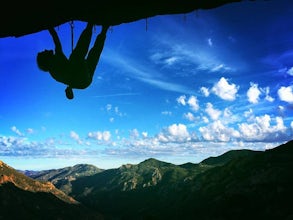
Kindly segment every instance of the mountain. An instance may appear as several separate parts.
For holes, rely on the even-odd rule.
[[[197,164],[191,163],[176,165],[151,158],[137,164],[127,164],[115,169],[104,170],[91,175],[85,175],[70,181],[71,187],[69,195],[76,199],[89,208],[103,214],[105,219],[186,219],[226,219],[293,219],[293,208],[291,203],[293,196],[293,140],[280,146],[266,151],[236,150],[227,152],[217,157],[210,157]],[[54,177],[57,171],[47,172],[46,176]],[[64,174],[58,181],[69,178]]]
[[[249,150],[243,149],[245,150],[231,150],[219,156],[215,157],[210,157],[202,161],[201,163],[208,165],[223,165],[232,160],[233,159],[244,157],[247,157],[255,155],[258,152],[256,151]],[[261,153],[260,150],[259,153]]]
[[[25,175],[17,171],[3,162],[1,160],[0,162],[0,184],[11,183],[17,187],[24,190],[32,192],[47,192],[51,193],[57,197],[65,202],[75,204],[79,203],[61,191],[56,188],[51,182],[40,182],[28,177]]]
[[[67,167],[59,169],[46,170],[42,171],[22,171],[24,174],[34,179],[42,181],[49,181],[62,191],[67,194],[71,193],[71,182],[81,177],[94,175],[102,171],[104,171],[103,170],[96,167],[96,166],[85,164],[78,164],[76,165],[71,167]]]
[[[116,169],[106,170],[95,175],[77,179],[72,182],[72,196],[84,204],[104,214],[106,219],[293,219],[293,210],[290,202],[293,197],[293,140],[276,148],[262,152],[245,150],[231,151],[214,158],[209,158],[198,164],[189,163],[178,166],[153,159],[149,159],[137,165],[128,164]]]
[[[176,211],[176,206],[180,206],[177,202],[183,199],[179,196],[181,192],[186,192],[192,188],[192,184],[195,179],[209,170],[227,163],[234,160],[259,153],[257,152],[242,150],[228,152],[216,158],[210,158],[198,164],[187,163],[179,166],[161,161],[151,158],[144,161],[137,165],[129,164],[124,165],[117,169],[106,170],[95,175],[77,179],[78,180],[72,182],[72,192],[70,195],[90,207],[96,209],[110,218],[117,218],[117,215],[122,218],[133,219],[149,216],[149,213],[156,213],[153,217],[157,215],[159,220],[164,215],[160,214],[173,206]],[[168,218],[172,217],[164,213]]]
[[[56,188],[51,182],[40,182],[32,179],[17,171],[0,160],[0,162],[0,215],[0,219],[72,219],[77,217],[81,219],[102,219],[102,216],[86,208],[75,200]]]

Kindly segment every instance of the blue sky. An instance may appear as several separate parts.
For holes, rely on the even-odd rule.
[[[192,162],[196,163],[210,156],[216,156],[232,149],[241,149],[266,150],[292,139],[293,132],[293,9],[291,0],[266,1],[234,3],[210,10],[200,10],[183,15],[168,15],[152,17],[147,20],[143,20],[112,27],[108,32],[104,48],[91,86],[84,90],[75,90],[75,99],[67,100],[64,93],[65,85],[55,81],[46,73],[39,70],[36,64],[36,54],[45,49],[53,49],[54,45],[48,31],[44,31],[17,38],[11,37],[0,39],[0,71],[1,75],[0,110],[0,159],[17,169],[42,169],[57,168],[82,163],[90,163],[102,168],[114,168],[126,163],[138,163],[150,157],[177,164]],[[65,24],[56,28],[62,42],[65,53],[69,56],[71,49],[70,24]],[[85,26],[84,22],[76,21],[74,31],[75,42]],[[99,33],[100,27],[96,26],[93,38]]]

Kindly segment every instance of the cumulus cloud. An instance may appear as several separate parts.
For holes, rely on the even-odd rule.
[[[217,120],[220,116],[222,113],[220,110],[214,108],[212,104],[211,103],[207,103],[206,106],[205,112],[207,113],[212,120]]]
[[[88,138],[93,139],[99,141],[103,141],[107,142],[110,141],[111,137],[111,135],[110,131],[96,131],[92,132],[89,132],[88,134]]]
[[[183,117],[188,120],[191,121],[195,121],[196,117],[190,112],[186,113],[184,113]]]
[[[265,115],[254,117],[256,116],[251,116],[251,123],[246,122],[240,123],[239,122],[238,127],[236,127],[226,124],[226,121],[216,120],[212,122],[206,126],[203,126],[198,129],[201,135],[202,140],[207,141],[214,141],[225,142],[238,141],[247,143],[264,142],[280,142],[287,141],[291,136],[293,131],[293,127],[286,127],[282,118],[283,117],[276,117],[274,118],[266,114]],[[293,126],[293,121],[290,125]]]
[[[190,96],[190,97],[187,102],[191,109],[191,110],[196,111],[199,109],[199,106],[197,98],[194,96]]]
[[[205,127],[200,127],[199,130],[201,134],[203,139],[206,141],[217,141],[226,142],[230,141],[235,138],[239,138],[240,136],[239,132],[236,130],[232,128],[230,128],[226,126],[219,120],[213,122],[212,123]]]
[[[182,124],[172,124],[157,135],[157,140],[160,142],[188,142],[195,138],[193,135],[188,132],[186,125]]]
[[[176,99],[177,103],[182,105],[185,106],[186,104],[186,96],[184,95],[182,95]]]
[[[284,87],[282,86],[278,91],[278,95],[280,99],[281,100],[287,102],[291,104],[293,104],[293,95],[292,86]]]
[[[199,108],[198,100],[196,96],[191,95],[188,99],[187,101],[187,97],[184,95],[182,95],[176,99],[177,103],[184,106],[188,105],[192,111],[197,111]]]
[[[248,101],[253,104],[255,104],[259,102],[259,97],[261,94],[261,92],[259,88],[258,89],[258,84],[252,83],[251,82],[250,87],[247,92]]]
[[[223,77],[212,87],[211,91],[219,97],[224,100],[231,101],[235,100],[236,99],[236,95],[238,91],[239,87],[232,83],[233,84],[229,84],[227,80]]]
[[[201,87],[200,90],[202,94],[206,97],[208,97],[210,94],[209,89],[205,87]]]
[[[266,115],[255,117],[253,122],[249,124],[245,123],[239,124],[239,130],[241,134],[241,138],[246,141],[270,141],[283,140],[289,137],[287,135],[286,133],[287,129],[284,125],[283,119],[281,117],[277,117],[272,120],[272,119],[269,115],[265,114]],[[271,124],[272,121],[274,121],[274,125]]]

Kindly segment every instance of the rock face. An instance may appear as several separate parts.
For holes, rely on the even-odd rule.
[[[61,191],[55,188],[53,184],[49,182],[40,182],[32,179],[17,171],[11,167],[0,161],[0,219],[64,219],[91,219],[96,220],[104,218],[100,214],[85,207],[72,198],[66,195]]]
[[[61,191],[56,188],[55,187],[51,182],[42,182],[34,180],[18,172],[14,169],[1,161],[0,162],[0,185],[2,185],[8,183],[12,183],[12,184],[20,189],[27,191],[34,192],[44,192],[51,193],[57,197],[65,202],[75,204],[79,203]]]
[[[59,1],[61,0],[41,1],[29,0],[16,2],[12,0],[1,3],[1,9],[6,11],[6,13],[0,13],[0,38],[12,36],[16,36],[17,37],[34,33],[47,29],[48,27],[57,26],[72,20],[86,21],[90,21],[98,25],[104,24],[106,23],[112,26],[130,22],[151,17],[158,15],[173,14],[181,14],[190,12],[199,9],[206,9],[215,8],[225,4],[236,2],[240,2],[243,0],[183,0],[168,0],[146,1],[118,0],[109,0],[105,1],[97,0],[86,0],[75,2],[68,0]]]
[[[52,183],[59,189],[68,195],[69,194],[70,194],[72,189],[70,188],[72,187],[71,182],[77,180],[75,179],[81,178],[86,176],[90,176],[103,171],[100,169],[92,165],[84,164],[78,164],[72,167],[67,167],[59,169],[47,170],[37,172],[35,171],[23,171],[24,174],[32,178],[43,182],[47,182],[48,181]]]

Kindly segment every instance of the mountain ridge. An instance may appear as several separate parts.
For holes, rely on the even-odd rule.
[[[51,220],[58,219],[87,219],[96,220],[103,219],[102,215],[94,211],[87,208],[83,205],[57,188],[51,182],[41,182],[28,177],[1,161],[0,162],[0,219],[46,219]]]
[[[17,187],[26,191],[37,192],[49,192],[65,202],[74,204],[78,204],[78,202],[71,197],[68,196],[63,192],[59,190],[50,182],[42,182],[34,180],[19,172],[2,161],[0,161],[0,185],[2,185],[9,182],[13,184]]]
[[[40,171],[21,171],[21,172],[30,177],[34,179],[36,179],[40,181],[49,181],[52,183],[59,189],[68,195],[71,191],[71,182],[77,179],[78,178],[85,176],[90,176],[103,171],[104,170],[96,167],[96,166],[88,164],[75,164],[77,165],[56,169],[52,169]]]
[[[151,158],[145,160],[138,164],[125,164],[118,168],[105,170],[89,176],[84,176],[71,181],[71,190],[69,195],[89,208],[103,214],[106,220],[119,219],[209,219],[241,219],[291,219],[293,215],[292,204],[287,202],[293,197],[293,175],[292,171],[293,163],[293,140],[274,148],[263,151],[239,150],[229,151],[217,157],[210,157],[196,164],[190,163],[176,165]]]

